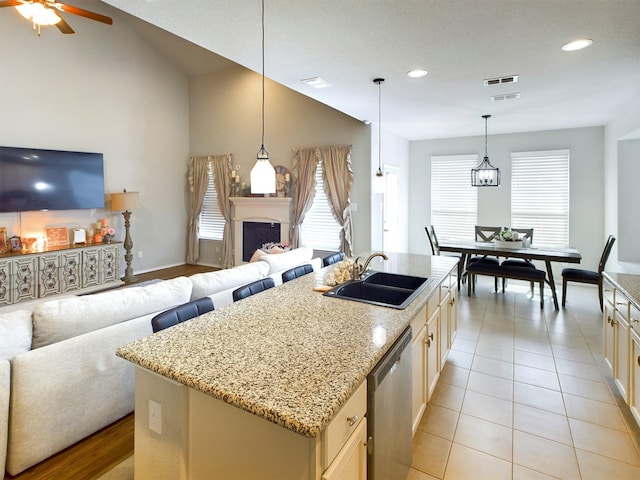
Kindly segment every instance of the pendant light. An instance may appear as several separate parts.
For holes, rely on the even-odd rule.
[[[378,86],[378,168],[375,175],[373,182],[373,193],[384,193],[384,177],[381,168],[381,85],[386,80],[382,78],[377,78],[372,81]]]
[[[275,193],[276,189],[276,179],[275,170],[269,160],[269,154],[264,146],[264,115],[265,107],[264,66],[265,62],[264,45],[264,0],[262,0],[262,139],[261,146],[256,156],[256,162],[250,173],[251,183],[251,194],[264,194]]]
[[[485,155],[483,160],[478,167],[471,169],[471,185],[477,187],[494,186],[492,187],[500,186],[500,172],[498,168],[491,165],[487,152],[487,121],[492,115],[484,115],[481,117],[485,119]]]

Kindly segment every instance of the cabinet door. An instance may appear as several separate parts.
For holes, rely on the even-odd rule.
[[[614,372],[614,361],[615,329],[614,319],[615,315],[615,310],[613,302],[613,293],[611,293],[611,297],[607,298],[606,294],[603,304],[603,314],[604,318],[603,327],[603,352],[605,361],[613,376]]]
[[[426,337],[425,342],[427,346],[427,375],[426,379],[427,385],[427,400],[430,399],[439,378],[439,355],[438,351],[439,335],[438,329],[440,318],[440,310],[438,307],[433,313],[427,322],[426,329]]]
[[[57,253],[52,253],[38,256],[39,296],[41,298],[60,293],[60,271],[59,273],[60,255]]]
[[[60,269],[61,281],[61,292],[64,293],[76,290],[81,288],[81,251],[66,251],[61,253],[61,257],[60,259],[61,265]]]
[[[630,353],[630,359],[629,363],[630,371],[629,401],[630,409],[637,423],[640,425],[640,324],[636,323],[632,323]]]
[[[362,418],[354,431],[338,454],[322,476],[322,480],[366,480],[367,476],[366,418]]]
[[[439,372],[446,362],[446,360],[448,353],[448,347],[450,343],[449,334],[450,327],[449,326],[449,304],[451,297],[450,287],[446,284],[442,286],[442,293],[440,307],[440,318],[438,347],[439,355]]]
[[[13,279],[12,284],[13,295],[12,302],[16,303],[21,301],[30,300],[38,298],[37,262],[37,257],[27,257],[20,259],[12,260]]]
[[[629,366],[630,340],[630,332],[628,320],[628,303],[624,301],[624,305],[617,299],[616,300],[617,305],[620,302],[621,304],[616,306],[616,312],[614,326],[616,331],[614,339],[615,343],[614,349],[615,353],[614,366],[614,379],[619,391],[628,404]],[[622,309],[626,306],[626,312]]]
[[[100,281],[99,274],[99,266],[100,262],[99,257],[99,248],[90,248],[82,251],[82,288],[86,287],[99,285]]]
[[[119,279],[119,248],[115,245],[102,247],[100,250],[100,282],[103,283],[114,281]]]
[[[449,327],[449,341],[448,348],[450,349],[455,339],[457,334],[458,318],[458,292],[457,288],[453,282],[452,284],[452,288],[450,292],[450,298],[448,304],[448,313],[449,319],[448,323]],[[458,278],[457,277],[453,277],[452,281]]]
[[[11,284],[12,278],[12,265],[11,261],[0,261],[0,306],[4,305],[8,305],[12,303],[12,288]]]
[[[427,355],[426,332],[426,326],[424,323],[422,327],[413,339],[412,350],[412,410],[412,433],[415,434],[425,409],[427,401]]]

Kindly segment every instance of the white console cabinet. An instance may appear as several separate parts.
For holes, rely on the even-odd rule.
[[[120,285],[119,272],[120,243],[114,243],[51,249],[43,252],[25,252],[0,255],[0,306],[13,304],[29,300],[43,298],[62,293],[84,293]]]

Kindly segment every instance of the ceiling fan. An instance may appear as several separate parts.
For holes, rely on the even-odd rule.
[[[110,25],[114,21],[109,17],[77,7],[57,2],[54,0],[1,0],[0,7],[16,7],[20,14],[32,22],[34,31],[40,36],[40,26],[55,25],[64,34],[71,34],[75,33],[68,23],[64,20],[60,14],[62,12],[81,16]]]

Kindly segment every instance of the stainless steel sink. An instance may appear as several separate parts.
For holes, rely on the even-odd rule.
[[[361,280],[351,280],[340,285],[323,294],[327,296],[399,309],[405,309],[424,289],[428,283],[428,278],[383,272],[367,271]]]

